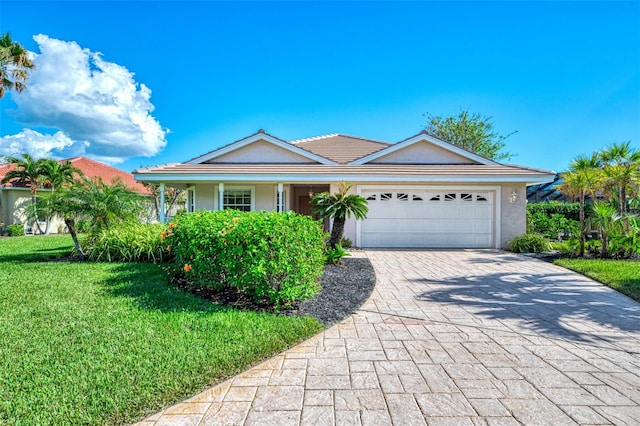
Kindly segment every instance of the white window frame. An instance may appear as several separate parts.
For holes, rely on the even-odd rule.
[[[224,204],[224,197],[227,192],[234,191],[250,191],[250,211],[255,211],[255,186],[229,186],[225,185],[223,194],[221,194],[223,198],[222,203],[223,209],[230,208]]]
[[[196,201],[195,186],[189,186],[186,190],[187,192],[187,196],[185,202],[185,208],[186,212],[191,213],[196,211]]]

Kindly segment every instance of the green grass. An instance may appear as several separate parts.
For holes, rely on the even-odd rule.
[[[558,259],[554,263],[582,274],[594,279],[640,302],[640,262],[636,261],[615,260],[601,259]]]
[[[218,382],[318,332],[322,326],[314,319],[289,317],[221,308],[168,286],[160,266],[149,264],[50,262],[45,260],[67,255],[72,245],[70,236],[0,238],[0,424],[122,424],[132,422]]]

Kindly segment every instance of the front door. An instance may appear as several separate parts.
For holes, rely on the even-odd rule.
[[[314,220],[318,220],[320,215],[316,214],[314,215],[312,212],[312,207],[310,203],[311,198],[307,195],[300,195],[298,199],[298,213],[304,215],[313,216]]]

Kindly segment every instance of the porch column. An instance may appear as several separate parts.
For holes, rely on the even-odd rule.
[[[219,207],[218,205],[219,210],[223,210],[224,208],[224,183],[219,183],[218,186],[219,193],[219,197],[218,202],[219,200]]]
[[[161,223],[165,223],[166,222],[165,211],[165,185],[164,183],[160,183],[159,187],[160,191],[160,200],[158,208],[159,210],[159,219]]]
[[[283,183],[278,183],[277,189],[278,191],[278,212],[283,212]]]

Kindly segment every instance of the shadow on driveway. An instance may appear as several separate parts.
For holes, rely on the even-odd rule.
[[[640,328],[640,304],[623,295],[572,272],[560,272],[520,273],[506,272],[454,277],[439,279],[412,279],[434,288],[417,295],[418,300],[437,302],[441,304],[459,306],[476,315],[490,319],[524,321],[523,326],[545,335],[579,341],[600,341],[615,342],[612,331],[638,332]],[[490,260],[486,258],[477,258],[478,263],[485,263],[531,261],[517,256]],[[468,259],[469,263],[476,263],[475,259]]]

